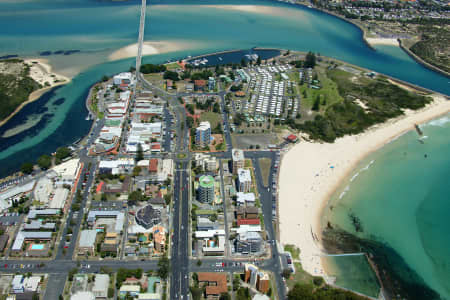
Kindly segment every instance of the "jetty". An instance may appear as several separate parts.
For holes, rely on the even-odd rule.
[[[419,136],[423,136],[423,132],[420,127],[416,122],[414,125],[414,126]]]

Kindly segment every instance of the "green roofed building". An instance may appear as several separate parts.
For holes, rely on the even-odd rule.
[[[214,191],[215,181],[213,177],[209,175],[204,175],[199,178],[199,190],[198,188],[199,201],[205,203],[212,203],[214,199]]]

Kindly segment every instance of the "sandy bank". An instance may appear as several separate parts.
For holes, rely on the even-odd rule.
[[[376,45],[384,45],[399,46],[398,40],[395,38],[366,38],[366,40],[369,44],[373,46]]]
[[[142,51],[144,56],[153,55],[172,52],[189,49],[193,49],[193,43],[180,41],[149,41],[144,43]],[[108,56],[108,60],[113,61],[127,58],[136,57],[138,49],[138,44],[136,43],[124,47],[117,50],[112,53]]]
[[[28,100],[24,102],[11,113],[8,117],[0,122],[0,127],[5,124],[25,106],[30,103],[36,100],[46,92],[57,86],[65,84],[72,80],[68,77],[52,72],[52,68],[47,59],[27,59],[23,61],[30,66],[30,71],[29,76],[38,83],[44,87],[33,92],[29,95]]]
[[[330,196],[334,192],[341,182],[356,166],[358,162],[370,153],[380,148],[391,140],[412,129],[415,123],[423,123],[442,115],[450,112],[450,102],[441,95],[433,95],[434,101],[422,110],[414,111],[405,111],[405,115],[382,124],[374,126],[362,134],[340,138],[334,144],[326,144],[306,142],[302,141],[287,152],[282,159],[280,173],[280,231],[282,244],[294,244],[300,248],[300,259],[304,269],[314,275],[324,275],[325,271],[321,262],[321,254],[320,237],[321,227],[320,220],[322,212]]]

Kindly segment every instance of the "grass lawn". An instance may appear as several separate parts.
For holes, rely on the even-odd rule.
[[[292,289],[293,287],[296,283],[305,284],[311,284],[314,277],[302,269],[302,267],[300,263],[296,263],[294,262],[296,273],[291,275],[291,276],[287,281],[287,282],[289,289]]]
[[[221,117],[219,113],[209,112],[203,112],[200,116],[200,121],[209,121],[211,126],[211,129],[214,129],[219,123],[221,124],[222,122]]]
[[[337,102],[343,101],[343,98],[339,95],[338,90],[337,84],[327,76],[325,70],[320,68],[316,68],[316,72],[318,73],[318,78],[320,82],[321,89],[315,90],[317,89],[308,88],[306,83],[300,86],[300,94],[302,99],[302,103],[305,107],[310,108],[312,107],[314,102],[317,97],[320,97],[321,101],[320,110],[323,111],[329,106]],[[343,72],[349,74],[351,73]],[[306,92],[306,97],[304,96]]]
[[[266,158],[260,158],[259,161],[259,163],[261,171],[264,185],[267,186],[268,184],[268,180],[270,172],[271,160],[272,159]]]
[[[291,253],[293,259],[299,259],[300,250],[294,245],[288,244],[287,243],[284,247],[284,250]]]
[[[172,63],[170,63],[165,65],[168,71],[169,70],[177,70],[175,69],[179,68],[181,67],[177,64],[179,63],[174,62]]]

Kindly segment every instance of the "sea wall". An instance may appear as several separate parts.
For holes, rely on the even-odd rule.
[[[408,55],[418,63],[422,65],[427,68],[439,73],[442,75],[447,76],[445,77],[450,78],[450,73],[447,72],[425,61],[414,53],[407,47],[402,44],[402,40],[400,39],[398,39],[399,45],[401,49],[405,51]]]

